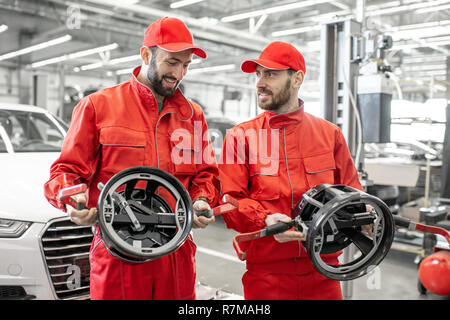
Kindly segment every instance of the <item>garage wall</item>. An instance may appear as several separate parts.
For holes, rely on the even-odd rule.
[[[61,78],[60,74],[41,71],[35,73],[23,71],[20,74],[17,68],[0,67],[0,102],[31,104],[33,103],[33,75],[37,74],[46,75],[47,99],[46,109],[55,114],[57,114],[62,104],[64,93],[61,88]],[[95,88],[99,89],[112,86],[116,84],[115,78],[99,77],[72,75],[64,75],[64,87],[72,86],[76,88],[81,92]],[[21,84],[19,87],[19,80]]]
[[[11,68],[0,68],[0,102],[15,103],[19,103],[19,98],[18,73],[17,69]]]

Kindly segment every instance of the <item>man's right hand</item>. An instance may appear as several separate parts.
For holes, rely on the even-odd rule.
[[[300,240],[302,241],[306,240],[304,234],[298,231],[290,230],[289,230],[282,233],[276,234],[274,236],[275,240],[281,243],[287,242],[290,241]],[[284,214],[278,213],[273,213],[275,214],[267,215],[265,221],[265,222],[267,226],[273,225],[280,222],[289,223],[292,219],[288,216]]]
[[[66,205],[67,212],[71,221],[78,225],[85,226],[90,226],[94,224],[97,220],[97,208],[92,208],[88,209],[78,210],[69,205]],[[79,203],[87,203],[87,198],[85,193],[81,193],[73,196],[72,197],[75,201]]]

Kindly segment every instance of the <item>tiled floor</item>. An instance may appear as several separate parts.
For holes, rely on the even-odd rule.
[[[243,294],[241,278],[245,270],[245,264],[237,259],[232,243],[233,236],[237,233],[232,230],[226,229],[225,224],[222,219],[218,218],[215,223],[204,229],[194,229],[194,239],[198,247],[196,256],[197,262],[197,293],[198,299],[242,299]],[[421,295],[417,289],[418,273],[417,266],[414,262],[417,254],[392,249],[375,272],[350,282],[352,296],[347,299],[360,300],[416,300],[439,299],[450,299],[450,297],[443,297],[432,294]]]

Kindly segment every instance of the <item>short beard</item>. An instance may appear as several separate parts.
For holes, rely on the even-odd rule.
[[[279,94],[275,95],[272,93],[272,103],[267,105],[261,105],[258,101],[258,104],[261,109],[271,111],[279,109],[279,108],[287,103],[288,103],[291,98],[290,85],[290,79],[288,79],[284,87]],[[262,91],[258,91],[260,92],[264,92],[264,90]]]
[[[172,96],[174,94],[180,83],[180,81],[178,81],[174,88],[165,88],[162,83],[164,76],[160,76],[157,71],[156,64],[155,59],[156,61],[156,53],[157,52],[153,53],[150,61],[150,65],[147,72],[147,77],[149,81],[151,86],[156,93],[161,96],[166,97]]]

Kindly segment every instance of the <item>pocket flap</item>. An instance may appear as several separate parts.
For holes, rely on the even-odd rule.
[[[145,133],[137,131],[132,130],[124,127],[108,127],[100,129],[100,135],[99,139],[100,143],[104,145],[119,146],[144,147],[146,143],[146,138]]]
[[[335,162],[333,155],[330,151],[329,153],[325,153],[323,154],[304,158],[305,171],[310,174],[318,173],[329,170],[333,170],[336,169]]]

